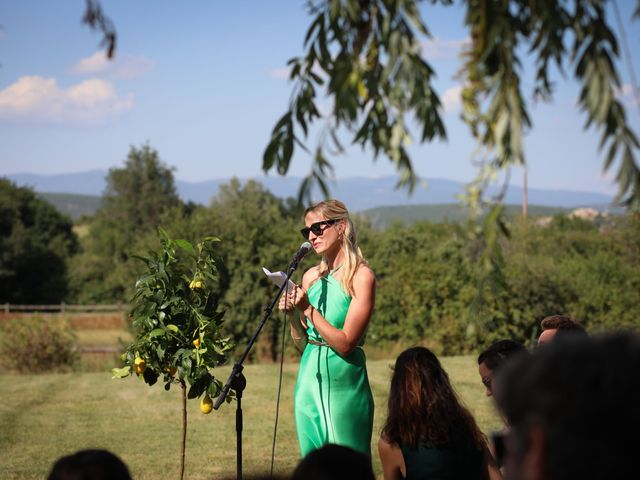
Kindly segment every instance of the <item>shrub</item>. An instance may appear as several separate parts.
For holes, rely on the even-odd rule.
[[[0,326],[0,361],[3,367],[21,373],[38,373],[52,371],[67,371],[71,369],[79,358],[75,334],[65,319],[45,319],[37,317],[28,317],[5,321]]]

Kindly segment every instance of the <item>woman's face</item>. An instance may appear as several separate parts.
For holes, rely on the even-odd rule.
[[[310,211],[305,217],[305,226],[311,228],[308,239],[312,244],[315,251],[321,255],[328,253],[335,249],[339,249],[341,245],[340,238],[340,230],[342,227],[342,221],[331,224],[323,223],[327,221],[321,214],[315,211]]]
[[[486,396],[492,396],[493,384],[493,374],[492,370],[488,368],[483,361],[479,366],[478,371],[479,369],[479,374],[482,382],[485,387],[486,391],[485,392]]]

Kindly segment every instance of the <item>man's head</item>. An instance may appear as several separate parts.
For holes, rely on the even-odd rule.
[[[559,336],[569,335],[586,336],[587,334],[583,325],[577,321],[568,316],[560,315],[547,316],[542,320],[541,325],[542,331],[538,340],[538,345],[542,345],[550,343],[555,338]]]
[[[491,396],[493,388],[493,380],[497,371],[513,356],[519,354],[526,354],[527,350],[521,343],[511,340],[501,340],[496,342],[479,354],[478,360],[478,368],[480,377],[482,382],[485,387],[487,396]]]
[[[505,442],[505,466],[510,480],[532,479],[565,480],[571,479],[596,480],[614,478],[629,478],[629,472],[640,473],[640,457],[637,453],[637,436],[640,431],[640,383],[637,378],[640,367],[640,337],[629,334],[620,334],[615,336],[598,338],[572,337],[561,338],[530,356],[516,360],[502,371],[496,380],[494,395],[500,409],[510,426]]]
[[[294,471],[291,480],[375,480],[375,476],[372,468],[370,457],[349,447],[335,444],[326,444],[320,448],[312,451],[303,458]]]
[[[86,450],[82,450],[70,455],[62,457],[55,462],[49,475],[47,480],[131,480],[131,476],[127,467],[121,459],[114,454],[106,450],[100,449],[90,449]]]

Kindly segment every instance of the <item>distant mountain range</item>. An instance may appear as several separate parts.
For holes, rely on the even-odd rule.
[[[417,186],[412,195],[408,195],[406,190],[396,189],[397,178],[393,175],[379,178],[357,177],[342,179],[330,186],[333,196],[342,200],[353,211],[362,211],[384,206],[396,206],[457,203],[459,195],[463,193],[465,184],[460,182],[442,179],[428,179]],[[30,186],[38,193],[59,193],[101,196],[106,184],[105,177],[107,172],[103,170],[91,170],[85,172],[49,175],[27,174],[13,174],[5,176],[21,186]],[[601,210],[608,210],[613,197],[601,193],[561,190],[553,190],[529,188],[527,201],[532,205],[566,208],[591,207]],[[176,185],[179,195],[184,200],[207,205],[217,193],[221,184],[229,183],[229,179],[214,179],[200,182],[188,182],[176,179]],[[273,194],[281,198],[296,197],[302,179],[295,177],[263,176],[254,178]],[[522,200],[522,187],[511,185],[505,197],[505,204],[520,204]],[[488,195],[495,195],[498,188],[489,188]]]

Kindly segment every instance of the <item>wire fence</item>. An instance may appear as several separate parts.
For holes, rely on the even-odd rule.
[[[7,314],[12,312],[29,313],[83,313],[102,312],[106,313],[113,312],[124,312],[127,307],[123,304],[91,304],[87,305],[69,304],[62,303],[58,304],[47,304],[33,305],[17,304],[3,303],[3,311]]]

